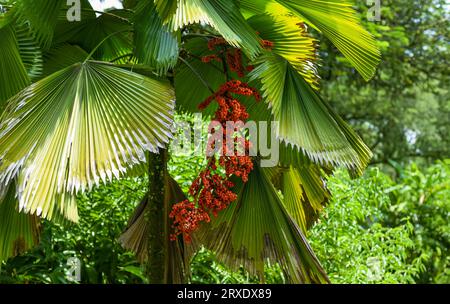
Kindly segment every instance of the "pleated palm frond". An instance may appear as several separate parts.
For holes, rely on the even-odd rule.
[[[194,1],[190,0],[169,0],[169,2],[177,2],[177,8],[173,15],[165,19],[163,23],[167,24],[169,29],[173,31],[176,31],[188,25],[196,23],[206,25],[212,25],[213,23],[207,14],[203,11],[201,7],[197,5]]]
[[[362,76],[366,80],[372,78],[380,61],[380,52],[372,35],[361,26],[355,11],[352,6],[354,2],[350,0],[275,0],[283,5],[299,17],[303,19],[311,26],[323,33],[345,56]]]
[[[294,283],[325,283],[330,282],[301,230],[286,210],[276,190],[271,183],[266,172],[256,165],[247,183],[238,186],[238,199],[222,212],[208,224],[201,227],[196,236],[200,242],[216,253],[219,261],[228,265],[231,269],[236,270],[242,266],[253,275],[263,276],[265,262],[279,263],[288,281]]]
[[[84,61],[88,57],[88,53],[78,46],[64,43],[63,44],[57,45],[53,47],[43,55],[44,61],[44,68],[42,72],[42,77],[48,76],[60,70],[68,67],[76,63]]]
[[[112,10],[105,14],[96,17],[94,12],[88,8],[86,13],[87,15],[85,19],[82,18],[80,22],[69,22],[64,19],[59,21],[57,30],[55,32],[55,39],[54,44],[59,44],[66,43],[81,46],[85,51],[90,52],[96,48],[93,58],[105,61],[111,61],[126,55],[133,53],[133,43],[132,32],[133,28],[130,20],[132,15],[128,11],[120,10]]]
[[[158,13],[162,20],[163,21],[164,21],[171,17],[176,13],[178,6],[178,4],[179,0],[151,0],[155,5]]]
[[[80,20],[75,22],[67,20],[67,9],[61,10],[59,15],[57,24],[55,29],[52,43],[52,47],[63,43],[68,43],[82,28],[86,27],[86,24],[92,23],[97,17],[97,16],[89,1],[90,0],[80,0],[80,6],[81,10],[80,15]]]
[[[127,227],[123,234],[120,236],[119,241],[124,248],[134,252],[137,258],[141,263],[145,263],[148,259],[148,241],[150,232],[148,222],[145,218],[148,207],[148,199],[146,196],[137,207],[134,213],[130,219]],[[185,244],[183,239],[180,235],[176,241],[171,241],[169,245],[169,256],[168,258],[170,263],[167,274],[170,277],[165,281],[173,283],[184,283],[187,279],[189,272],[189,266],[190,260],[194,251],[190,245]],[[169,176],[166,180],[165,185],[165,190],[164,201],[160,206],[168,206],[167,217],[172,205],[187,199],[180,187],[175,180]],[[170,225],[167,226],[170,232]]]
[[[43,63],[42,52],[38,42],[34,39],[30,33],[30,29],[27,25],[23,24],[24,25],[16,25],[16,35],[18,43],[20,55],[21,55],[22,61],[27,71],[28,76],[32,81],[38,79],[42,75],[43,69]]]
[[[258,59],[257,64],[259,64],[250,74],[251,80],[261,80],[263,95],[266,101],[270,105],[274,120],[280,122],[276,133],[280,139],[297,147],[312,160],[323,165],[344,166],[359,173],[367,166],[372,154],[368,148],[359,137],[318,95],[288,61],[276,54],[268,54]]]
[[[281,189],[283,196],[283,202],[288,212],[305,234],[307,231],[317,219],[319,214],[323,209],[330,197],[330,193],[326,187],[325,181],[321,175],[320,168],[316,165],[312,164],[307,166],[302,166],[298,168],[291,166],[287,168],[279,168],[271,178],[276,188]]]
[[[0,71],[1,69],[0,78],[0,109],[2,108],[6,100],[18,92],[29,84],[29,80],[26,69],[22,61],[17,40],[13,26],[9,24],[0,27]]]
[[[286,7],[279,3],[275,0],[240,0],[240,8],[244,15],[251,17],[251,16],[264,14],[269,13],[269,14],[278,16],[282,15],[286,16],[288,15],[292,15]]]
[[[18,174],[19,208],[27,213],[36,214],[48,219],[52,219],[60,214],[73,221],[77,220],[75,194],[90,188],[101,181],[105,183],[126,173],[128,169],[146,160],[144,151],[157,151],[159,147],[164,147],[171,136],[170,131],[173,117],[174,97],[173,89],[168,82],[153,79],[104,63],[88,61],[84,63],[78,63],[55,73],[29,86],[9,100],[8,106],[2,117],[0,127],[0,183],[6,185]]]
[[[17,199],[15,197],[15,186],[13,182],[7,189],[5,195],[0,197],[0,262],[1,262],[9,258],[20,254],[31,248],[39,242],[40,225],[39,220],[36,216],[22,213],[19,213],[17,209],[18,205]]]
[[[49,48],[51,44],[58,19],[58,17],[65,7],[66,1],[64,0],[42,0],[38,1],[32,0],[21,0],[16,2],[15,11],[17,17],[20,23],[28,23],[34,36],[44,49]]]
[[[138,4],[134,20],[134,24],[135,34],[134,38],[135,42],[135,50],[136,56],[141,63],[149,65],[162,72],[164,72],[171,68],[177,63],[179,50],[178,41],[179,32],[172,33],[165,24],[163,26],[163,21],[158,13],[152,0],[147,0]]]
[[[288,16],[263,14],[254,16],[248,20],[249,24],[259,33],[261,38],[275,43],[272,51],[284,58],[296,69],[311,86],[317,88],[319,78],[316,65],[317,58],[316,51],[316,45],[318,42],[307,33],[305,28],[301,26],[302,19],[292,16]]]
[[[184,47],[191,56],[184,60],[188,63],[180,62],[175,71],[175,86],[177,106],[180,110],[187,111],[191,113],[195,113],[199,112],[198,105],[212,94],[211,90],[216,91],[221,85],[227,81],[226,77],[223,72],[223,68],[221,63],[214,61],[206,64],[201,61],[201,57],[211,53],[208,49],[206,40],[201,38],[193,38],[186,42]],[[211,106],[203,111],[204,114],[212,114],[215,108]]]
[[[242,48],[249,58],[254,58],[261,52],[261,45],[260,40],[253,29],[249,25],[241,13],[235,0],[178,0],[178,7],[174,15],[167,21],[171,30],[176,30],[190,24],[198,23],[211,26],[227,40],[231,45]]]

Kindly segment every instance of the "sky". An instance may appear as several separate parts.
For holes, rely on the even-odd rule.
[[[119,9],[123,8],[121,1],[117,0],[102,0],[104,1],[96,0],[89,0],[89,1],[92,6],[94,10],[99,11],[103,11],[108,8],[114,8],[112,7]]]

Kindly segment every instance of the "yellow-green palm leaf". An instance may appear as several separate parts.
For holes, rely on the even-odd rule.
[[[170,85],[166,82],[145,77],[108,64],[88,61],[84,63],[78,63],[51,75],[29,86],[9,100],[8,107],[2,117],[0,128],[0,184],[8,185],[14,177],[18,176],[18,191],[19,207],[27,213],[40,215],[51,220],[60,214],[71,220],[77,221],[75,194],[90,188],[101,181],[106,182],[125,173],[132,167],[146,160],[144,150],[157,151],[159,147],[164,147],[169,140],[174,104],[174,93]]]
[[[235,0],[178,0],[178,7],[174,15],[167,21],[171,29],[176,30],[190,24],[199,23],[212,26],[230,44],[236,47],[242,48],[249,58],[254,58],[261,52],[261,45],[260,40],[253,29],[249,25],[241,13]]]
[[[253,274],[263,276],[264,270],[264,263],[268,260],[272,263],[279,263],[285,274],[288,281],[295,283],[327,283],[328,279],[325,273],[301,230],[287,212],[276,190],[270,182],[268,174],[256,165],[254,169],[249,176],[248,182],[237,186],[238,199],[211,221],[211,223],[202,227],[197,236],[201,242],[216,253],[219,260],[236,270],[242,266]]]
[[[364,29],[360,24],[356,13],[352,7],[354,1],[348,0],[275,0],[277,1],[299,17],[303,19],[311,26],[317,29],[330,39],[333,44],[340,50],[364,78],[368,80],[374,75],[376,68],[380,60],[380,54],[373,36]]]
[[[288,16],[263,14],[254,16],[248,20],[249,24],[259,33],[261,38],[272,42],[274,45],[271,50],[275,53],[286,59],[313,87],[317,87],[318,77],[316,62],[317,61],[316,48],[317,41],[309,35],[301,24],[302,20],[293,16]]]
[[[292,166],[287,169],[281,169],[279,179],[281,183],[281,188],[283,195],[283,202],[286,207],[286,209],[305,234],[317,218],[319,214],[323,209],[323,205],[328,201],[330,195],[320,174],[319,168],[315,165],[310,165],[297,168]]]
[[[257,60],[258,66],[250,73],[251,80],[260,80],[264,98],[269,105],[275,121],[280,122],[276,131],[281,140],[298,148],[312,160],[323,165],[344,166],[360,174],[371,158],[371,152],[359,137],[320,97],[309,85],[305,80],[287,60],[276,54],[268,53]]]
[[[22,61],[16,36],[13,26],[8,24],[0,28],[0,71],[1,69],[0,78],[0,109],[1,109],[5,101],[29,84],[29,80],[26,69]]]

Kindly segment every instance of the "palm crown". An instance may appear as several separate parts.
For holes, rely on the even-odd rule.
[[[380,56],[374,40],[359,24],[350,1],[324,0],[158,0],[124,1],[125,9],[109,11],[97,16],[87,0],[81,1],[80,22],[68,22],[66,0],[3,1],[0,16],[0,107],[3,111],[0,122],[0,260],[17,254],[33,246],[39,238],[39,218],[60,221],[78,221],[76,195],[97,185],[132,174],[143,174],[148,151],[155,153],[168,146],[171,135],[174,110],[198,112],[198,105],[230,79],[240,79],[261,92],[263,102],[240,98],[252,120],[280,121],[275,131],[280,145],[280,160],[275,168],[262,168],[255,162],[246,182],[235,180],[236,200],[194,233],[192,242],[188,244],[181,237],[171,244],[172,271],[180,273],[176,281],[185,280],[185,260],[201,245],[214,250],[220,259],[236,269],[241,266],[261,276],[266,260],[279,263],[287,278],[293,282],[328,282],[327,278],[305,238],[306,232],[329,198],[322,174],[342,165],[356,176],[362,173],[372,154],[362,141],[319,95],[317,42],[310,32],[320,33],[333,42],[364,79],[369,80],[373,75]],[[135,250],[141,259],[145,260],[145,225],[140,206],[120,240],[125,247]],[[208,46],[208,41],[224,38],[223,50],[241,50],[241,60],[252,70],[241,75],[228,68],[226,60],[201,60],[215,55]],[[166,177],[164,201],[173,205],[185,197],[174,180]],[[264,41],[270,42],[270,47],[264,47]]]

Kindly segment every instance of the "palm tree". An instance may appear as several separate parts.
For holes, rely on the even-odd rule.
[[[19,254],[38,243],[41,219],[63,222],[76,222],[78,218],[76,195],[97,185],[128,176],[149,173],[149,191],[131,218],[128,228],[119,239],[124,247],[131,249],[146,266],[151,283],[183,282],[187,280],[189,259],[202,245],[214,251],[219,260],[236,269],[242,266],[251,273],[263,277],[266,262],[279,264],[289,283],[327,283],[328,279],[304,236],[330,197],[323,175],[337,167],[346,167],[353,176],[361,175],[372,154],[362,141],[319,95],[318,58],[317,40],[312,33],[329,38],[366,81],[373,76],[380,56],[374,40],[359,24],[350,0],[123,0],[124,9],[95,12],[87,0],[81,0],[81,21],[70,23],[66,17],[68,7],[64,0],[2,0],[0,16],[0,140],[0,260]],[[280,146],[280,160],[275,168],[262,168],[257,157],[252,158],[253,167],[246,181],[232,176],[236,200],[193,233],[190,243],[181,235],[170,241],[172,226],[169,214],[173,205],[187,198],[166,169],[174,110],[198,113],[198,105],[231,79],[240,79],[260,91],[264,102],[239,97],[253,121],[280,121],[274,131]],[[238,52],[239,61],[248,66],[249,73],[238,72],[225,57]],[[212,52],[210,41],[221,41],[220,51]]]

